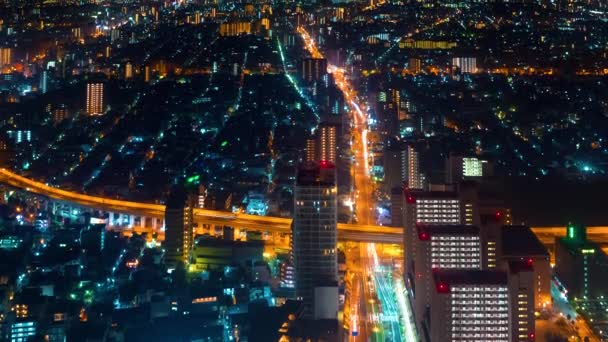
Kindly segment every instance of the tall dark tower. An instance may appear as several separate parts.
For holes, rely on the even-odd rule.
[[[186,190],[182,187],[176,187],[172,189],[166,204],[165,215],[165,249],[167,264],[174,266],[179,262],[188,263],[189,255],[193,245],[193,211],[194,205],[193,196],[189,196]]]
[[[326,161],[316,163],[308,163],[301,165],[298,169],[295,191],[295,205],[293,221],[293,252],[296,277],[296,295],[304,301],[304,318],[315,319],[337,319],[338,302],[337,283],[338,278],[337,267],[337,190],[335,178],[336,173],[334,164]]]

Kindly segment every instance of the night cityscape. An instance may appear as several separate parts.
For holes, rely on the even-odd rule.
[[[517,342],[608,342],[608,2],[601,0],[441,1],[421,0],[306,1],[0,0],[0,341],[103,342],[143,341],[340,342]]]

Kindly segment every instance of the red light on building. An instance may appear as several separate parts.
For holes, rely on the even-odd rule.
[[[415,204],[416,202],[416,198],[410,194],[407,194],[406,197],[406,202],[410,204]]]
[[[496,221],[500,221],[502,218],[502,213],[500,211],[496,211],[495,215],[495,219]]]
[[[439,282],[436,287],[437,292],[439,293],[446,294],[450,292],[450,289],[448,284],[443,282]]]
[[[319,163],[320,168],[330,168],[334,167],[333,163],[332,163],[329,161],[325,160],[321,160]]]
[[[423,241],[427,241],[431,238],[430,237],[428,233],[423,231],[419,233],[419,239]]]
[[[530,341],[535,341],[535,334],[534,332],[530,332],[528,335]]]

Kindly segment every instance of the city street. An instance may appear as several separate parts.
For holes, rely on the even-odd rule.
[[[380,265],[375,244],[360,243],[357,249],[359,253],[347,251],[347,269],[354,274],[349,293],[353,296],[350,301],[350,321],[347,325],[351,332],[349,337],[350,341],[405,341],[405,330],[410,340],[414,335],[413,325],[409,324],[411,316],[408,309],[407,300],[403,293],[399,296],[397,288],[404,292],[405,288],[397,286],[401,280],[401,275],[395,272],[392,265]],[[351,120],[351,152],[354,157],[351,166],[351,176],[353,180],[351,197],[353,201],[357,224],[376,225],[374,189],[374,184],[370,176],[370,169],[367,114],[365,111],[366,105],[362,104],[344,69],[329,64],[328,71],[332,73],[335,81],[350,109],[349,113]],[[303,28],[299,26],[298,30],[309,53],[316,58],[323,57],[313,40]]]

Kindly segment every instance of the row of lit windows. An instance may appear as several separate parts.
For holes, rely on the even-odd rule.
[[[419,217],[427,215],[435,214],[435,215],[439,214],[456,216],[460,216],[460,210],[457,208],[434,207],[430,207],[426,206],[428,207],[417,208],[416,216]]]
[[[499,319],[504,318],[508,319],[508,313],[506,312],[498,313],[494,313],[488,314],[490,313],[471,312],[473,313],[452,313],[452,318],[455,319],[457,318],[462,319],[474,319],[476,318],[481,319],[479,318],[488,319]]]
[[[459,206],[459,200],[455,199],[418,199],[417,203],[425,204],[428,203],[435,203],[450,204],[454,204],[458,206]]]
[[[433,249],[431,252],[433,259],[437,258],[442,259],[449,257],[457,257],[460,259],[471,259],[475,258],[475,259],[479,258],[480,254],[478,249],[472,248],[466,248],[447,248]]]
[[[508,298],[508,294],[504,293],[472,293],[474,294],[466,293],[453,293],[451,298],[469,298],[473,299],[486,298],[500,298],[504,299]]]
[[[425,204],[423,204],[416,207],[416,211],[418,214],[427,213],[444,213],[459,214],[460,216],[460,208],[457,206],[450,206],[431,204],[423,205]]]
[[[428,218],[424,219],[418,220],[418,223],[423,224],[433,225],[450,224],[459,224],[460,222],[459,218],[451,219],[449,220],[445,219]]]
[[[480,259],[478,254],[470,255],[454,254],[453,253],[449,254],[433,255],[433,258],[431,259],[431,263],[479,263]]]
[[[431,245],[435,249],[433,250],[438,250],[434,247],[477,247],[476,250],[479,250],[479,243],[477,242],[444,242],[440,243],[436,243]],[[439,250],[443,250],[444,248],[442,248]],[[446,249],[448,249],[449,248],[445,248]]]
[[[474,235],[472,236],[451,235],[450,235],[433,235],[431,239],[433,241],[437,240],[440,241],[448,241],[475,240],[475,241],[479,240],[479,237]]]
[[[488,307],[484,308],[484,311],[499,311],[504,309],[499,306],[505,306],[508,304],[506,300],[467,300],[465,301],[453,302],[452,305],[454,307],[453,311],[471,311],[469,310],[479,311],[480,308],[474,306],[486,305],[490,305],[495,307]]]
[[[463,241],[459,241],[461,242],[435,242],[430,245],[436,249],[436,247],[477,247],[478,250],[479,248],[479,242],[477,241],[469,242]]]
[[[471,247],[462,247],[456,246],[458,247],[446,248],[433,248],[431,251],[433,257],[438,256],[442,257],[446,256],[450,256],[454,257],[455,256],[469,258],[478,258],[480,255],[479,248]]]
[[[479,264],[480,260],[479,259],[459,258],[443,258],[437,259],[433,258],[431,262],[433,264]]]
[[[475,264],[479,264],[481,259],[480,260],[479,254],[473,254],[467,255],[464,251],[459,253],[446,253],[442,254],[434,253],[434,254],[430,262],[434,264],[439,263],[460,263]]]
[[[507,287],[499,286],[501,287],[495,286],[497,287],[481,286],[460,286],[456,285],[452,287],[451,291],[454,292],[476,292],[474,293],[481,292],[508,292],[508,291]]]
[[[504,334],[495,334],[492,336],[488,336],[484,335],[482,336],[478,336],[479,334],[472,335],[470,334],[452,334],[452,340],[454,341],[458,341],[463,340],[461,341],[476,340],[482,340],[486,342],[507,342],[508,340],[508,335]]]
[[[460,213],[458,209],[438,208],[418,208],[416,217],[421,217],[427,215],[432,215],[432,214],[436,215],[440,214],[454,216],[460,216]]]
[[[434,263],[433,265],[432,263],[432,268],[439,269],[479,269],[479,263],[462,264],[458,263]]]
[[[462,320],[458,319],[452,320],[452,331],[471,332],[508,330],[508,318],[504,319],[497,319],[475,320]]]

